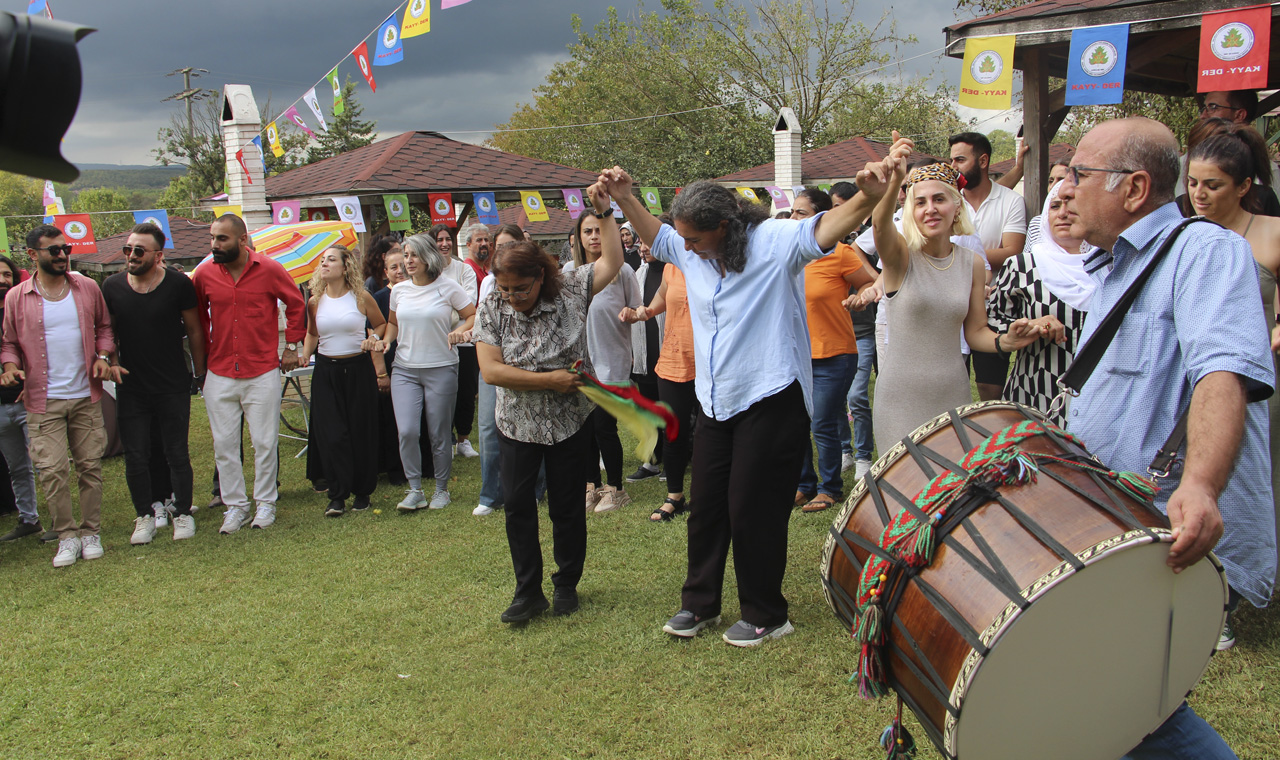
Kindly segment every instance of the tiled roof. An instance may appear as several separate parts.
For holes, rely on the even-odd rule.
[[[537,239],[546,236],[561,238],[567,238],[574,230],[576,222],[566,210],[550,207],[546,208],[550,220],[545,222],[536,221],[530,222],[527,218],[522,205],[513,205],[499,210],[499,220],[505,224],[515,224]]]
[[[196,260],[203,259],[210,249],[209,229],[211,225],[182,217],[170,216],[169,223],[174,249],[165,249],[165,256],[167,261],[192,259]],[[130,233],[125,232],[106,238],[98,238],[97,243],[98,253],[78,254],[72,257],[73,268],[100,271],[112,271],[123,268],[126,259],[121,250]]]
[[[453,140],[434,132],[412,131],[265,179],[267,196],[271,200],[367,193],[403,193],[500,191],[585,188],[596,180],[598,174]]]
[[[947,29],[957,31],[973,25],[1036,18],[1043,18],[1118,7],[1160,4],[1159,0],[1039,0],[1025,5],[950,25]]]
[[[1065,143],[1056,143],[1049,146],[1049,156],[1048,161],[1051,166],[1060,160],[1067,160],[1073,155],[1075,148],[1069,144]],[[998,175],[1002,175],[1010,171],[1014,165],[1014,159],[1008,159],[989,166],[990,173]]]
[[[841,180],[852,181],[857,173],[869,162],[881,160],[888,154],[890,144],[869,140],[862,137],[856,137],[804,153],[801,158],[803,184],[810,185]],[[742,184],[755,183],[751,186],[771,185],[775,178],[774,161],[719,177],[715,181],[724,184],[738,183]]]

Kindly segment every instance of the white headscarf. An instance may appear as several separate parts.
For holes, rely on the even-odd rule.
[[[1078,311],[1087,311],[1096,283],[1083,267],[1085,257],[1079,250],[1069,251],[1057,243],[1053,236],[1050,221],[1051,204],[1058,198],[1061,181],[1050,190],[1043,207],[1040,222],[1039,238],[1031,249],[1032,263],[1049,292]]]

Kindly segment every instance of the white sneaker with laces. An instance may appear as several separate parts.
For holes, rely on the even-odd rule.
[[[236,507],[230,507],[225,511],[224,521],[219,531],[222,534],[231,534],[237,532],[248,520],[247,509]]]
[[[427,499],[421,489],[409,489],[405,497],[397,506],[398,510],[407,512],[417,510],[427,505]]]
[[[471,512],[475,516],[487,516],[493,514],[495,510],[492,507],[484,505],[479,505]]]
[[[173,535],[174,540],[180,540],[192,538],[195,534],[196,527],[194,517],[190,515],[176,515],[173,520],[173,524],[174,528]]]
[[[456,444],[456,450],[457,454],[461,455],[465,458],[473,458],[479,456],[479,452],[474,449],[469,439],[464,439]]]
[[[104,552],[99,535],[89,535],[81,537],[81,555],[84,560],[91,560],[101,558]]]
[[[429,509],[441,509],[448,505],[451,501],[451,496],[449,492],[444,490],[436,489],[428,505]]]
[[[66,539],[60,539],[58,546],[58,550],[53,559],[53,568],[64,567],[74,564],[81,555],[82,546],[80,537],[73,537]]]
[[[851,452],[844,452],[842,455],[841,471],[843,472],[855,467],[856,461],[855,455]]]
[[[256,513],[251,525],[253,529],[263,529],[273,525],[276,519],[276,510],[275,505],[259,504],[256,509]]]
[[[871,461],[860,459],[855,461],[855,480],[862,480],[870,470],[872,465]]]
[[[173,508],[160,501],[152,502],[151,508],[154,514],[155,528],[163,528],[168,526],[170,514]]]
[[[133,545],[142,545],[150,543],[154,538],[156,531],[156,519],[152,516],[145,516],[135,518],[135,529],[131,536],[130,543]]]

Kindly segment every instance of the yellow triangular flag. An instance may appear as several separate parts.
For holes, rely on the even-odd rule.
[[[401,27],[400,39],[405,39],[421,35],[430,32],[430,3],[426,0],[411,0],[407,6]]]
[[[277,157],[283,157],[284,151],[280,143],[277,122],[273,121],[267,125],[267,135],[270,147],[273,153]]]
[[[237,204],[238,205],[213,206],[212,209],[215,218],[220,217],[226,214],[231,214],[243,218],[242,206]]]
[[[751,187],[740,187],[736,190],[743,196],[754,202],[760,202],[760,200]]]
[[[538,191],[520,191],[521,201],[527,217],[529,221],[549,221],[549,216],[546,210],[542,197]]]
[[[958,101],[960,105],[976,109],[1001,110],[1011,108],[1014,46],[1016,39],[1015,34],[996,37],[976,37],[967,39]]]

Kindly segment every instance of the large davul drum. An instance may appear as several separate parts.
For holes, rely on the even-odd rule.
[[[1212,555],[1176,576],[1166,565],[1171,536],[1167,519],[1150,505],[1151,483],[1130,473],[1114,473],[1090,455],[1079,442],[1030,409],[1003,401],[975,404],[938,417],[884,454],[852,492],[831,529],[823,551],[821,572],[826,600],[859,644],[857,677],[864,696],[877,696],[892,688],[917,717],[932,741],[946,757],[968,760],[1084,760],[1121,757],[1176,710],[1205,670],[1224,622],[1227,587],[1221,566]]]

